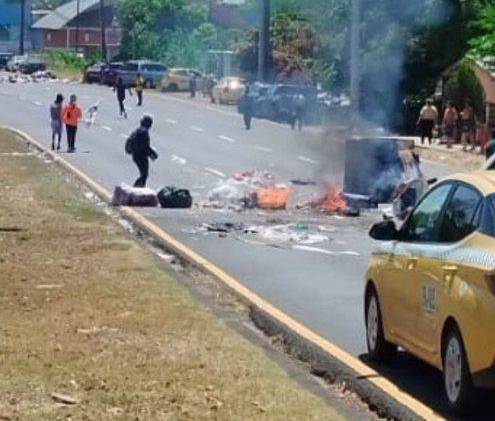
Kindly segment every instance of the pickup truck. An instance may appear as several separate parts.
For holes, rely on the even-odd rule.
[[[124,85],[128,87],[134,86],[134,81],[138,73],[142,76],[145,81],[145,86],[148,88],[155,88],[160,85],[161,82],[167,71],[167,67],[161,63],[143,60],[128,61],[117,73],[117,77],[122,78]]]

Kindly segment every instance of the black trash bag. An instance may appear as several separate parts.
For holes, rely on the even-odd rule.
[[[162,189],[158,194],[158,199],[160,204],[162,208],[191,208],[192,204],[192,197],[188,189],[177,189],[174,187],[169,186]]]

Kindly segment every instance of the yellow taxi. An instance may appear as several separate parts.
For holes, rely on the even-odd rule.
[[[384,362],[393,358],[399,346],[442,371],[446,398],[450,408],[456,412],[464,412],[472,403],[476,388],[495,388],[495,171],[483,171],[475,173],[454,175],[436,184],[421,200],[399,229],[391,219],[373,226],[369,234],[377,242],[366,276],[365,299],[365,315],[368,352],[374,360]]]

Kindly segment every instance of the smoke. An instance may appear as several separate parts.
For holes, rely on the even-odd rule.
[[[446,0],[386,0],[378,2],[367,0],[361,0],[363,4],[361,58],[360,68],[362,76],[361,83],[361,109],[363,118],[385,127],[395,126],[402,123],[402,103],[404,91],[405,71],[405,65],[409,52],[417,46],[418,39],[421,32],[437,27],[447,20],[452,12]]]

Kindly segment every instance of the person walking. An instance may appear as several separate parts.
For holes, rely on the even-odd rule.
[[[291,127],[294,131],[296,123],[300,132],[303,126],[304,118],[306,103],[306,99],[303,93],[295,95],[293,102],[293,114],[291,122]]]
[[[471,102],[469,99],[465,101],[465,106],[460,114],[461,128],[462,133],[461,140],[463,147],[463,151],[467,151],[467,145],[471,143],[471,151],[475,150],[476,126],[476,118],[475,111],[471,104]]]
[[[246,130],[250,130],[251,128],[251,123],[253,116],[254,113],[253,100],[250,94],[250,89],[248,85],[246,85],[245,91],[241,101],[241,105],[243,116],[245,126]]]
[[[50,109],[51,126],[52,134],[52,140],[51,149],[55,151],[55,140],[58,139],[56,151],[59,151],[61,146],[62,130],[63,125],[62,118],[62,114],[63,102],[64,98],[62,94],[57,94],[55,102],[51,104]]]
[[[458,121],[459,117],[456,108],[452,105],[451,101],[447,101],[446,107],[444,111],[443,122],[442,120],[444,138],[446,139],[447,144],[447,148],[451,149],[456,135]]]
[[[134,183],[134,187],[145,187],[149,173],[149,159],[155,160],[159,157],[156,152],[150,145],[150,140],[149,131],[152,127],[153,121],[150,116],[144,116],[140,123],[140,127],[132,133],[126,143],[126,152],[132,155],[133,160],[139,171],[139,176]]]
[[[142,77],[140,73],[137,73],[134,83],[135,89],[137,95],[138,101],[137,105],[142,107],[143,99],[143,92],[145,85],[145,81],[143,77]]]
[[[118,77],[115,85],[113,89],[116,93],[119,106],[119,108],[120,116],[124,116],[125,119],[129,118],[128,117],[125,107],[124,102],[126,98],[126,87],[121,77]],[[128,91],[129,89],[129,94],[132,95],[132,92],[129,86]]]
[[[189,86],[190,94],[191,98],[195,98],[196,94],[197,86],[196,74],[192,74],[189,81]]]
[[[76,150],[75,146],[77,130],[79,122],[82,118],[82,110],[77,104],[77,98],[74,94],[70,96],[69,104],[64,107],[62,113],[62,119],[66,127],[68,147],[68,153],[72,153]]]
[[[424,143],[425,138],[428,138],[429,145],[432,145],[433,131],[434,128],[437,123],[439,114],[437,108],[435,107],[432,99],[427,99],[426,103],[421,110],[419,118],[417,124],[418,125],[421,137],[421,144],[425,144]]]

